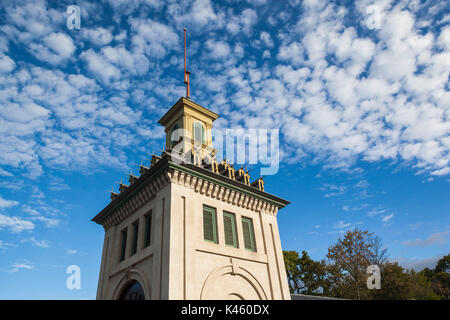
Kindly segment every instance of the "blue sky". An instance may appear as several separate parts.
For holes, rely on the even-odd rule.
[[[356,227],[373,232],[381,237],[392,259],[406,265],[430,261],[449,253],[450,228],[449,201],[450,100],[449,85],[450,55],[450,9],[447,1],[268,1],[165,1],[154,0],[108,1],[2,1],[0,6],[0,299],[95,299],[104,229],[89,220],[110,202],[107,191],[151,153],[163,147],[163,130],[156,122],[185,92],[183,81],[183,27],[188,28],[188,65],[191,72],[191,99],[221,115],[215,123],[216,128],[280,129],[280,169],[277,175],[265,177],[267,191],[293,202],[277,215],[284,250],[307,250],[314,259],[323,259],[329,246],[346,230]],[[66,7],[78,4],[81,11],[81,30],[69,30],[66,25]],[[66,268],[73,264],[81,267],[81,290],[68,290]]]

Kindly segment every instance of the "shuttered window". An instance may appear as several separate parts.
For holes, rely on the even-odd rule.
[[[242,217],[242,227],[243,231],[244,245],[246,249],[252,251],[256,251],[256,247],[255,243],[253,225],[252,219],[244,217]]]
[[[152,213],[150,210],[150,213],[149,213],[144,216],[145,218],[145,225],[144,242],[144,248],[149,246],[151,242],[151,225],[152,217]]]
[[[216,211],[215,209],[210,207],[204,206],[203,209],[203,224],[204,240],[212,242],[217,243],[217,232],[216,215]]]
[[[131,255],[134,255],[137,251],[138,232],[139,228],[139,219],[132,224],[133,234],[132,242]]]
[[[236,225],[235,215],[233,213],[225,212],[224,211],[223,216],[224,227],[225,243],[226,245],[234,247],[237,247]]]
[[[204,130],[203,125],[199,122],[194,122],[193,127],[194,140],[200,142],[200,143],[204,143]]]
[[[121,231],[121,246],[120,257],[120,261],[123,261],[125,258],[126,252],[127,234],[127,230],[126,228]]]

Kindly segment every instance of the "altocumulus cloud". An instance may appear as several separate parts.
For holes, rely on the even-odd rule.
[[[426,239],[418,239],[405,241],[402,243],[406,246],[415,247],[425,247],[437,245],[443,245],[447,243],[448,243],[448,236],[450,233],[449,229],[446,231],[433,233],[429,235]]]
[[[4,228],[8,229],[12,232],[16,233],[21,232],[25,230],[33,230],[35,226],[31,221],[29,221],[17,216],[10,216],[4,215],[0,213],[0,229],[4,229]]]
[[[192,38],[188,52],[196,101],[221,113],[218,127],[281,128],[281,156],[291,163],[302,161],[322,162],[326,167],[346,169],[362,161],[394,160],[414,167],[417,172],[440,176],[450,173],[449,159],[450,137],[448,76],[450,68],[450,27],[445,21],[445,1],[435,1],[433,5],[411,1],[382,1],[364,0],[351,3],[319,1],[291,1],[276,5],[272,2],[247,4],[240,10],[207,0],[177,1],[79,2],[82,12],[82,31],[70,33],[65,26],[65,7],[51,7],[47,1],[24,1],[3,7],[4,19],[0,27],[0,162],[2,175],[9,175],[24,167],[31,178],[39,177],[49,167],[67,170],[82,170],[106,167],[125,168],[128,152],[143,151],[141,146],[153,141],[162,144],[162,135],[156,124],[165,107],[183,94],[182,81],[178,81],[182,65],[182,26],[188,26]],[[374,29],[367,26],[369,4],[378,7],[380,26]]]

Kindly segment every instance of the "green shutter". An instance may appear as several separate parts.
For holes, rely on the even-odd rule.
[[[252,251],[256,251],[254,238],[253,225],[252,220],[248,218],[243,217],[242,220],[242,226],[243,232],[244,244],[245,248]]]
[[[204,240],[213,242],[217,243],[216,228],[216,213],[214,209],[208,207],[204,207],[203,210],[203,222]]]
[[[138,232],[139,226],[139,221],[135,221],[137,222],[134,222],[132,226],[133,226],[133,239],[132,246],[131,255],[135,254],[137,251]]]
[[[225,244],[230,246],[237,247],[236,231],[235,220],[235,215],[231,213],[224,212],[223,214],[224,228],[225,240]]]
[[[127,233],[127,229],[125,229],[121,231],[121,248],[120,257],[120,261],[123,261],[125,259],[126,251]]]
[[[151,212],[146,215],[145,216],[145,235],[144,244],[144,248],[150,245],[151,239],[151,226],[152,214]]]
[[[203,125],[199,122],[194,122],[193,126],[193,130],[194,140],[200,142],[200,143],[204,143],[204,130]]]

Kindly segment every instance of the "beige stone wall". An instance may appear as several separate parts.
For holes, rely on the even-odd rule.
[[[169,232],[170,222],[169,217],[170,189],[170,185],[167,185],[150,201],[120,223],[110,228],[106,231],[97,294],[97,299],[117,299],[120,291],[126,284],[130,280],[138,280],[144,288],[146,299],[167,299],[167,277],[168,271],[165,269],[168,264],[169,251]],[[143,249],[144,241],[145,224],[144,215],[152,211],[152,218],[151,245]],[[135,255],[130,255],[132,244],[132,231],[131,226],[138,218],[139,220],[137,251]],[[126,258],[120,263],[121,232],[126,226],[128,229]],[[160,281],[162,275],[164,279]]]
[[[97,295],[97,299],[116,299],[127,282],[132,279],[138,280],[144,288],[146,299],[290,299],[276,217],[276,213],[267,211],[261,208],[257,211],[220,199],[212,193],[208,195],[176,181],[170,183],[158,192],[155,197],[117,225],[108,229],[105,236]],[[217,220],[218,244],[203,241],[203,204],[216,208]],[[238,241],[238,248],[226,246],[224,242],[223,211],[235,213]],[[242,215],[251,218],[253,223],[256,247],[256,252],[252,252],[244,248],[241,219]],[[150,247],[143,248],[145,224],[143,216],[152,209],[152,237]],[[124,261],[119,262],[121,229],[128,227],[127,255]],[[131,257],[132,233],[131,224],[139,218],[138,251]]]
[[[258,212],[234,205],[207,195],[198,193],[184,185],[172,184],[171,203],[171,234],[176,235],[170,238],[171,278],[169,292],[169,299],[224,299],[238,297],[246,299],[290,299],[278,230],[276,216],[265,212]],[[216,209],[217,219],[218,243],[211,243],[203,240],[203,205],[207,205]],[[223,211],[235,213],[238,241],[238,248],[226,246],[224,240]],[[244,243],[241,220],[242,215],[252,219],[255,234],[256,252],[252,252],[244,248]],[[226,291],[225,285],[229,285]]]

